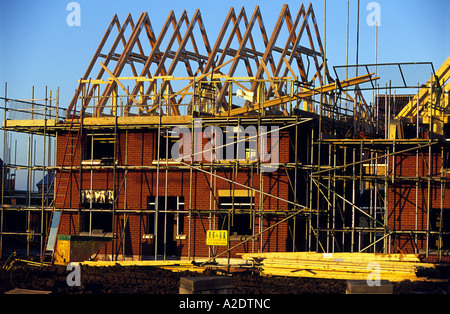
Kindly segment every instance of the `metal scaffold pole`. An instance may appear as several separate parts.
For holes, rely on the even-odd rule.
[[[3,128],[3,153],[2,164],[1,193],[1,206],[0,229],[0,258],[4,257],[3,256],[3,235],[4,221],[5,189],[5,179],[6,167],[5,163],[6,147],[6,129]],[[4,110],[3,125],[5,125],[6,118],[7,114],[7,84],[5,81],[4,94]]]

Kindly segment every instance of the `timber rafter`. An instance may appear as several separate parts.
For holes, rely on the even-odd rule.
[[[200,11],[196,10],[191,19],[185,10],[177,20],[174,11],[170,12],[159,34],[155,35],[148,12],[142,13],[136,23],[129,14],[122,25],[115,14],[84,75],[81,80],[67,111],[67,116],[87,113],[87,108],[93,108],[91,116],[99,117],[113,114],[114,98],[121,92],[128,96],[121,115],[183,115],[178,106],[182,101],[194,102],[194,97],[186,97],[186,94],[195,95],[198,81],[213,81],[213,76],[224,76],[231,78],[243,75],[252,79],[250,87],[245,88],[247,92],[255,94],[261,84],[289,76],[309,86],[319,86],[332,83],[324,57],[324,51],[311,3],[306,9],[303,3],[295,16],[291,15],[288,5],[283,5],[279,16],[271,34],[266,30],[260,8],[256,6],[250,18],[243,7],[237,14],[234,8],[230,8],[216,40],[211,46]],[[229,82],[226,80],[215,85],[217,90],[214,109],[216,114],[231,109]],[[275,84],[269,82],[264,89],[264,100],[282,96],[283,82]],[[180,71],[184,71],[192,79],[186,84],[174,84],[174,77],[179,76]],[[126,86],[120,82],[126,70],[130,72],[134,79],[129,79]],[[74,112],[81,98],[81,104],[79,113]],[[284,27],[288,36],[280,36]],[[111,104],[111,114],[104,110]],[[112,46],[106,46],[112,39]],[[248,100],[245,106],[252,106]]]

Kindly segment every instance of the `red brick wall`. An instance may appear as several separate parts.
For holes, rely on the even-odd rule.
[[[116,153],[119,166],[126,165],[131,166],[126,176],[126,205],[125,201],[125,187],[124,182],[125,170],[118,169],[114,180],[112,169],[104,170],[94,170],[91,178],[91,170],[83,170],[81,178],[78,170],[72,172],[70,181],[67,173],[57,174],[56,208],[66,210],[62,217],[59,234],[77,234],[80,230],[77,211],[79,204],[79,189],[90,189],[94,189],[119,191],[116,210],[130,210],[127,227],[123,228],[124,218],[123,212],[116,213],[115,226],[116,239],[102,250],[99,254],[122,254],[123,244],[127,255],[154,255],[154,245],[153,240],[141,237],[148,231],[148,213],[136,213],[136,211],[147,209],[147,196],[164,196],[167,187],[167,196],[184,196],[185,208],[184,234],[188,235],[189,222],[187,212],[188,207],[198,210],[210,210],[215,201],[210,198],[210,186],[216,184],[215,190],[230,190],[233,184],[219,178],[212,180],[209,174],[198,171],[193,171],[192,182],[192,199],[190,193],[190,170],[169,170],[166,183],[166,173],[162,163],[159,176],[159,189],[157,189],[157,173],[155,169],[139,169],[138,166],[151,166],[157,155],[157,141],[156,130],[149,131],[129,130],[127,135],[123,130],[119,133]],[[191,242],[190,253],[192,257],[208,256],[205,231],[209,228],[209,216],[193,214],[191,222]],[[67,146],[67,136],[59,134],[57,144],[57,164],[70,166],[72,157],[70,153],[64,158],[64,151],[74,152],[73,166],[80,166],[81,147],[85,142],[83,138],[76,143],[76,132],[72,132],[73,143]],[[289,198],[289,183],[284,170],[272,173],[265,173],[263,189],[265,193],[276,195],[284,200]],[[287,231],[287,223],[283,223],[261,236],[263,251],[286,251]],[[229,167],[216,170],[217,175],[257,189],[260,189],[260,177],[255,167],[252,174],[250,168],[240,168],[235,179],[233,169]],[[289,138],[287,133],[280,131],[280,163],[289,162]],[[263,195],[264,210],[288,210],[288,203]],[[188,254],[188,239],[177,240],[178,252],[184,256]],[[274,224],[280,219],[273,215],[264,215],[262,228],[264,229]],[[233,250],[233,254],[247,252],[252,249],[252,241]],[[259,192],[254,193],[255,210],[259,211]],[[211,221],[213,228],[217,228],[217,218]],[[259,230],[259,221],[257,217],[255,230]],[[235,190],[241,190],[246,188],[236,185]],[[259,241],[255,242],[255,252],[259,247]],[[210,139],[202,139],[203,146]],[[268,145],[272,145],[268,136]],[[239,242],[231,242],[232,246]],[[219,252],[225,248],[219,248]]]
[[[390,170],[390,177],[394,176],[394,183],[389,182],[388,215],[388,227],[397,231],[411,231],[416,230],[423,231],[427,230],[428,217],[427,212],[438,212],[441,208],[441,198],[443,195],[443,201],[442,205],[445,212],[450,209],[450,191],[449,187],[444,185],[442,190],[439,182],[430,182],[430,189],[428,189],[428,181],[429,169],[431,169],[431,175],[437,177],[441,175],[441,165],[442,161],[440,152],[432,152],[430,161],[428,152],[419,153],[418,162],[415,154],[404,154],[395,158],[395,168],[393,169],[392,156],[389,164]],[[391,240],[391,252],[415,253],[415,249],[425,249],[427,244],[425,233],[417,236],[417,240],[412,234],[406,232],[398,234]],[[436,230],[436,221],[435,216],[430,215],[430,220],[431,230]],[[436,239],[431,237],[429,243],[431,249],[436,245]],[[416,189],[416,175],[422,178]]]

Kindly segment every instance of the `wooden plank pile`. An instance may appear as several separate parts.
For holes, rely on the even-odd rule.
[[[394,281],[400,281],[408,279],[414,281],[424,279],[416,276],[416,271],[421,267],[425,268],[434,267],[433,264],[425,263],[421,263],[417,255],[413,254],[391,254],[369,253],[325,253],[303,252],[292,252],[288,253],[250,253],[242,254],[243,259],[254,262],[261,266],[261,275],[272,276],[303,277],[332,279],[353,280],[377,280],[375,279]]]
[[[111,266],[121,266],[125,267],[134,266],[147,266],[156,267],[173,271],[174,272],[190,271],[195,272],[204,272],[205,268],[193,265],[191,261],[173,260],[165,260],[167,261],[159,260],[156,261],[152,260],[146,261],[88,261],[80,262],[80,264],[90,266],[106,267]]]
[[[32,294],[37,294],[42,295],[47,294],[51,294],[51,291],[38,290],[34,290],[26,289],[15,288],[15,289],[5,292],[5,294],[27,294],[25,295]]]

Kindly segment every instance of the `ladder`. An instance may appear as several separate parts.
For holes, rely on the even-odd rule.
[[[68,194],[72,173],[74,166],[76,148],[77,148],[80,141],[82,130],[82,113],[77,121],[75,122],[76,104],[71,115],[69,129],[67,135],[67,141],[64,150],[62,161],[60,164],[61,169],[60,173],[56,177],[56,183],[54,187],[55,190],[52,205],[52,210],[47,230],[45,243],[41,253],[41,266],[44,261],[44,256],[50,240],[54,241],[51,256],[51,263],[53,262],[56,242],[56,237],[59,232],[60,223],[65,204],[65,199]],[[60,213],[57,221],[53,227],[56,229],[56,234],[54,238],[49,237],[51,228],[53,224],[53,219],[55,216],[55,212],[57,209],[56,202],[62,200],[62,204],[58,210]],[[69,164],[69,169],[66,171],[63,170],[67,161]],[[76,134],[75,143],[73,145],[74,139],[71,134]],[[66,172],[67,176],[61,175]]]

